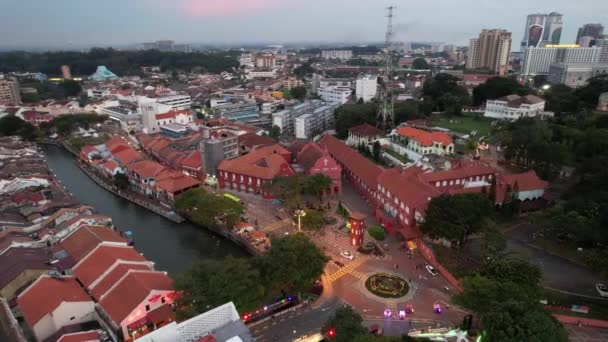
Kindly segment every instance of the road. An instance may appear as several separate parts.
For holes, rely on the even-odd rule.
[[[292,341],[300,337],[318,332],[325,322],[331,318],[337,309],[343,304],[339,299],[334,297],[333,299],[327,301],[319,307],[314,307],[314,303],[310,305],[297,309],[294,311],[289,310],[281,315],[258,324],[250,328],[252,334],[257,342],[265,342],[272,341],[285,342]]]
[[[546,252],[542,250],[528,245],[532,240],[533,226],[528,224],[523,224],[506,233],[508,251],[520,254],[529,258],[531,262],[539,266],[543,273],[542,285],[548,287],[568,292],[597,297],[597,293],[595,289],[595,284],[602,281],[600,277],[585,267],[558,256]]]

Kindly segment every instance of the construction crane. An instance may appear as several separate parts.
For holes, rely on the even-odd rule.
[[[385,132],[393,128],[394,124],[394,107],[388,84],[391,79],[392,69],[392,58],[391,51],[393,32],[392,22],[394,6],[390,6],[386,8],[388,10],[387,19],[388,17],[387,28],[385,37],[384,56],[384,69],[381,77],[379,77],[379,106],[377,116],[377,126]]]

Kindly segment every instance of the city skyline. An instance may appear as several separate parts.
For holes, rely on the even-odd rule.
[[[51,7],[41,6],[39,1],[27,2],[12,0],[4,0],[0,7],[0,33],[4,38],[2,48],[19,48],[54,47],[67,49],[94,46],[114,46],[129,45],[162,39],[169,39],[182,43],[225,44],[253,43],[346,42],[358,43],[382,41],[385,28],[385,5],[395,4],[395,41],[441,41],[465,46],[482,29],[500,28],[512,32],[513,41],[522,40],[527,14],[557,12],[563,15],[562,43],[574,43],[578,28],[588,23],[608,23],[608,4],[585,0],[574,3],[563,0],[530,2],[518,0],[507,3],[471,0],[457,4],[447,0],[437,0],[415,4],[415,10],[405,1],[388,1],[374,2],[358,0],[333,0],[329,2],[310,0],[305,8],[296,0],[179,0],[169,3],[159,0],[120,1],[116,0],[83,4],[74,0],[65,0],[55,3]],[[37,24],[21,20],[26,12]]]

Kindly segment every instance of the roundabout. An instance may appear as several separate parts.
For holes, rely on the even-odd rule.
[[[382,298],[400,298],[409,293],[410,286],[406,280],[396,275],[387,273],[376,273],[367,278],[365,282],[365,288],[371,293]]]

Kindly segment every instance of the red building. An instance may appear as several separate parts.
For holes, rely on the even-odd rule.
[[[228,187],[232,190],[243,191],[249,193],[261,194],[265,198],[270,198],[271,195],[263,191],[262,186],[264,183],[269,182],[276,176],[290,176],[295,175],[295,171],[290,167],[289,162],[291,158],[291,153],[280,145],[277,144],[260,148],[240,157],[229,160],[223,160],[218,166],[218,177],[219,187],[223,189]]]
[[[365,233],[365,215],[357,212],[353,212],[349,217],[348,222],[348,226],[350,229],[350,241],[351,245],[358,248],[362,245]]]
[[[326,135],[320,139],[321,146],[326,147],[331,155],[336,159],[349,180],[360,193],[375,209],[374,214],[390,233],[398,232],[408,239],[419,237],[420,233],[415,227],[424,220],[425,211],[431,199],[442,194],[448,194],[472,192],[481,192],[483,188],[489,189],[492,182],[497,181],[496,205],[500,205],[506,199],[507,187],[514,193],[516,188],[518,199],[527,204],[542,199],[548,183],[539,179],[533,170],[517,175],[501,175],[493,168],[480,162],[459,161],[454,163],[450,170],[444,171],[428,172],[418,167],[385,169],[378,166],[334,137]]]
[[[54,118],[53,116],[47,113],[38,112],[36,111],[25,111],[21,114],[23,119],[23,120],[35,126],[39,126],[42,123],[51,122]]]
[[[312,142],[305,145],[300,151],[295,159],[295,163],[301,166],[306,175],[311,175],[322,174],[332,179],[332,186],[326,194],[333,195],[338,194],[342,192],[342,186],[341,175],[342,169],[335,160],[328,152],[327,148],[322,148],[317,144]]]

